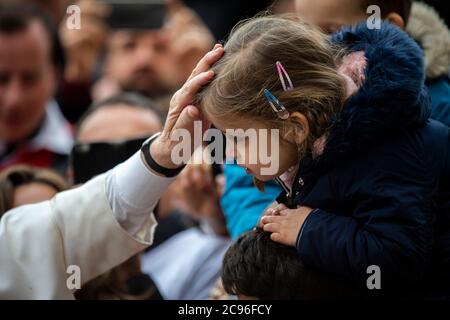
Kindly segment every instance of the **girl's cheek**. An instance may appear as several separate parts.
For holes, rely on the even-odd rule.
[[[270,161],[275,160],[273,157],[276,157],[276,162],[278,162],[279,150],[272,150],[270,141],[263,141],[263,143],[266,143],[262,149],[261,145],[259,140],[253,145],[251,145],[248,140],[244,143],[233,143],[227,144],[226,153],[226,157],[229,159],[235,159],[239,163],[249,167],[257,168],[271,166],[267,162],[269,158]]]
[[[269,137],[268,139],[260,140],[258,142],[258,146],[257,150],[258,154],[258,165],[264,167],[270,166],[271,158],[272,153],[273,155],[272,145]]]

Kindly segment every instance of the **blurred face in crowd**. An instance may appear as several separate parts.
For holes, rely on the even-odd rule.
[[[368,18],[361,6],[361,1],[359,0],[295,0],[296,11],[299,16],[313,24],[318,26],[328,33],[338,32],[343,26],[355,24]]]
[[[362,4],[362,0],[316,0],[312,1],[308,0],[295,0],[296,11],[300,18],[304,19],[315,25],[319,26],[324,32],[331,33],[337,32],[343,27],[347,25],[352,25],[366,20],[369,16]],[[384,19],[400,28],[405,28],[405,21],[397,12],[390,12],[382,19]]]
[[[152,97],[162,94],[168,93],[175,89],[186,79],[187,75],[182,71],[183,67],[177,64],[171,56],[167,41],[162,38],[161,33],[154,31],[116,31],[110,36],[108,47],[108,51],[105,68],[106,75],[119,83],[123,90],[137,92]]]
[[[96,111],[87,118],[80,127],[77,140],[84,143],[99,142],[112,142],[120,140],[129,140],[152,135],[162,129],[162,125],[158,115],[151,111],[138,108],[122,104],[118,104],[113,107],[102,108]]]
[[[15,189],[14,194],[13,208],[15,208],[24,205],[38,203],[49,200],[55,196],[57,192],[54,188],[47,184],[37,182],[33,182],[19,186]]]
[[[0,32],[0,140],[6,143],[17,143],[34,133],[39,127],[44,117],[47,102],[54,92],[55,78],[55,71],[51,59],[51,43],[44,26],[38,21],[31,21],[26,29],[20,31],[8,33]]]

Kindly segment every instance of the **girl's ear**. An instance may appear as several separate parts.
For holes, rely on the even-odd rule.
[[[292,112],[288,120],[293,128],[294,128],[294,139],[296,144],[299,145],[303,145],[307,139],[309,135],[310,131],[309,127],[309,123],[307,119],[302,113],[298,112]]]
[[[405,22],[403,18],[397,13],[389,13],[386,18],[386,20],[390,22],[392,24],[397,26],[402,29],[405,29]]]

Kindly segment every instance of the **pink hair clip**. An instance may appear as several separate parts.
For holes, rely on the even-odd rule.
[[[264,89],[264,95],[268,102],[279,118],[283,120],[287,120],[290,116],[289,112],[285,107],[279,100],[279,99],[272,94],[269,89]],[[284,91],[289,91],[294,89],[293,84],[288,74],[283,66],[280,61],[276,61],[276,65],[280,80]]]
[[[282,86],[284,91],[289,91],[294,89],[293,84],[286,70],[279,60],[278,62],[277,60],[276,65],[277,69]],[[286,83],[287,80],[287,85]]]

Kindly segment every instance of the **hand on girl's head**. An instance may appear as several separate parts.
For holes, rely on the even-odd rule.
[[[300,207],[296,209],[284,209],[279,211],[279,215],[266,215],[262,217],[261,222],[263,226],[263,230],[271,233],[271,239],[276,242],[289,246],[295,247],[298,235],[304,222],[309,215],[313,210],[313,209],[306,207]]]
[[[189,78],[180,90],[177,91],[172,97],[164,128],[161,134],[151,146],[151,153],[156,162],[167,168],[172,168],[179,167],[181,165],[173,163],[171,156],[172,151],[176,144],[171,139],[172,134],[177,130],[183,129],[189,131],[192,138],[194,135],[194,121],[201,120],[204,132],[210,127],[210,123],[198,108],[192,104],[198,92],[214,78],[214,72],[210,70],[214,63],[218,62],[224,53],[224,48],[218,43],[214,49],[205,55],[199,62]]]

